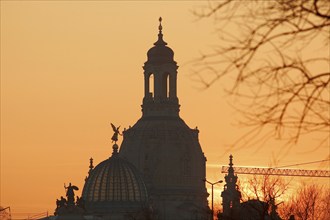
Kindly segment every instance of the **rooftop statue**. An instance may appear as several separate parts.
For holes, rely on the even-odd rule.
[[[54,214],[54,215],[58,216],[62,215],[75,214],[80,214],[84,212],[85,210],[84,206],[85,204],[84,200],[81,197],[80,199],[77,195],[76,204],[74,200],[75,193],[73,192],[80,189],[78,187],[73,185],[70,182],[68,187],[64,183],[64,187],[66,191],[66,195],[67,199],[65,199],[62,195],[61,198],[56,200],[56,208]]]
[[[67,201],[67,205],[72,205],[76,204],[74,203],[74,199],[75,193],[74,195],[74,190],[78,190],[80,189],[76,186],[72,185],[71,184],[70,182],[68,187],[65,186],[65,185],[64,183],[64,188],[68,191],[66,191]]]
[[[121,135],[119,131],[120,126],[118,127],[117,127],[113,124],[111,123],[112,128],[114,132],[114,133],[111,139],[113,143],[114,141],[116,143],[118,140],[118,134]]]
[[[65,206],[67,202],[65,198],[62,196],[61,195],[60,201],[58,198],[56,201],[57,208],[64,207]]]

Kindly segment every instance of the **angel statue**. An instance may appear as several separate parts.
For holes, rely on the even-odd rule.
[[[111,123],[112,128],[114,132],[114,133],[111,139],[113,143],[114,141],[116,143],[118,140],[118,134],[121,135],[119,131],[120,126],[118,127],[117,127],[113,124]]]
[[[71,184],[70,182],[68,187],[65,186],[65,185],[64,183],[64,188],[68,191],[66,191],[67,200],[67,204],[70,205],[74,205],[74,190],[78,190],[80,189],[76,186],[72,185]]]

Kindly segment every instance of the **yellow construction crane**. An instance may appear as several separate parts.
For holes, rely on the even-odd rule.
[[[273,168],[270,167],[268,168],[244,167],[236,166],[234,167],[233,168],[235,173],[240,174],[245,174],[266,175],[271,175],[286,176],[290,176],[311,177],[322,177],[329,178],[330,176],[330,171],[328,170],[315,170],[297,169],[279,168],[281,167]],[[298,164],[283,166],[286,167],[316,163],[323,162],[329,160],[321,160],[323,161],[318,161],[302,163]],[[229,166],[222,166],[221,172],[224,173],[228,173]]]
[[[313,170],[297,169],[293,169],[273,168],[265,168],[245,167],[240,167],[236,166],[232,168],[234,168],[234,172],[237,174],[246,174],[265,175],[269,175],[290,176],[311,177],[330,177],[330,171],[326,170]],[[222,166],[221,172],[224,173],[228,173],[229,166]]]

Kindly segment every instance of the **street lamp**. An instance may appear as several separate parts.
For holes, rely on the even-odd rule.
[[[212,210],[212,220],[214,219],[214,209],[213,200],[214,196],[213,189],[215,184],[221,183],[224,181],[220,180],[218,181],[213,183],[208,181],[209,180],[203,179],[203,181],[210,184],[211,186],[211,194],[212,198],[211,196],[212,200],[211,198],[212,202],[211,200]]]

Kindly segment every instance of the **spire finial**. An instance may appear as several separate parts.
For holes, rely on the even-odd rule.
[[[89,168],[90,168],[88,173],[89,175],[92,171],[94,167],[93,164],[93,159],[91,156],[90,160],[90,164]],[[87,176],[86,179],[87,181]]]
[[[230,165],[231,168],[233,165],[233,156],[231,154],[229,157],[230,161],[229,165]]]
[[[165,43],[163,39],[162,28],[162,22],[161,24],[162,20],[162,17],[159,17],[159,25],[158,29],[159,29],[158,37],[158,41],[154,43],[154,45],[158,45],[162,46],[167,45],[166,41]]]
[[[161,21],[162,23],[162,17],[159,17],[159,32],[161,35],[162,31],[162,26]]]
[[[90,164],[89,168],[92,170],[94,168],[93,163],[93,158],[91,156],[90,160]]]
[[[230,153],[229,160],[229,165],[228,174],[234,174],[233,161],[233,157]]]

